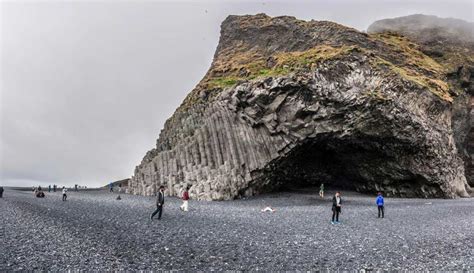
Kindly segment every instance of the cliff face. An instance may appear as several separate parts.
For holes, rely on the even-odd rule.
[[[453,102],[453,115],[452,124],[454,137],[458,151],[464,162],[467,181],[472,186],[474,186],[474,110],[473,112],[474,101],[474,23],[452,18],[440,18],[435,16],[419,15],[414,15],[390,19],[381,20],[373,23],[368,29],[368,33],[377,33],[390,32],[402,34],[418,44],[421,51],[443,66],[446,75],[446,79],[450,84],[452,88],[458,91]]]
[[[462,147],[460,138],[469,131],[465,124],[467,106],[457,102],[459,97],[466,93],[466,85],[458,74],[451,75],[445,64],[422,52],[423,47],[403,36],[392,33],[366,34],[331,22],[303,21],[290,17],[270,17],[263,14],[252,16],[230,16],[222,23],[220,40],[210,70],[166,123],[154,149],[149,151],[135,171],[130,184],[130,192],[138,194],[152,195],[159,185],[168,185],[170,195],[177,195],[185,185],[191,185],[191,197],[206,200],[222,200],[251,195],[284,187],[325,183],[345,189],[364,191],[383,190],[389,196],[428,196],[445,197],[468,196],[471,190],[466,180],[464,158],[457,146]]]

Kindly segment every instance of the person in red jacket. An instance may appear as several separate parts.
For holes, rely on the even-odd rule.
[[[187,186],[182,195],[183,204],[180,207],[181,210],[184,211],[188,211],[189,192],[189,186]]]

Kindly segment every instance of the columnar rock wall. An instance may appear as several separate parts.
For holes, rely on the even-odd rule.
[[[194,124],[192,136],[185,137],[172,149],[162,152],[145,164],[136,169],[133,184],[136,193],[153,194],[156,190],[156,185],[167,185],[170,194],[177,194],[185,185],[193,185],[192,192],[201,199],[230,199],[236,196],[241,188],[245,188],[251,179],[249,171],[262,167],[263,162],[268,162],[271,158],[283,144],[283,138],[279,141],[271,139],[268,135],[263,132],[265,128],[255,130],[236,116],[235,112],[231,111],[225,102],[216,102],[201,114],[195,114],[202,117],[198,124]],[[187,120],[181,120],[176,126],[185,128]],[[194,110],[190,110],[190,115],[194,115]]]

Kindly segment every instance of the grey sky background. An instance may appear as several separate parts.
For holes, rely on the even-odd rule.
[[[111,181],[129,177],[146,152],[153,147],[165,120],[170,117],[189,91],[195,86],[208,69],[218,42],[220,24],[229,14],[254,14],[263,12],[273,16],[290,15],[301,19],[330,20],[364,31],[375,20],[419,13],[474,21],[473,1],[337,1],[213,1],[81,2],[0,2],[0,13],[0,185],[29,186],[42,184],[102,186]]]

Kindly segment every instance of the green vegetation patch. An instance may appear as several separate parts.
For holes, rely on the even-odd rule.
[[[273,77],[286,75],[292,72],[304,70],[313,69],[320,63],[330,59],[334,59],[348,54],[357,47],[351,46],[333,47],[328,45],[320,45],[305,51],[289,52],[281,52],[271,56],[273,64],[270,68],[267,64],[268,61],[261,56],[246,52],[241,54],[237,54],[224,62],[217,62],[213,70],[210,74],[217,74],[220,76],[211,76],[204,81],[208,89],[223,88],[229,87],[234,85],[241,81],[246,81],[258,78],[267,77]]]
[[[450,87],[446,80],[446,69],[436,61],[423,53],[418,49],[418,45],[411,42],[406,38],[397,34],[389,33],[373,34],[372,36],[374,39],[382,41],[386,44],[391,47],[391,51],[395,52],[397,57],[395,60],[390,61],[388,58],[381,54],[377,54],[373,63],[378,66],[385,66],[403,78],[416,84],[426,88],[439,97],[444,100],[452,102],[453,99],[449,92]]]

